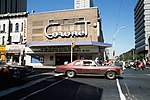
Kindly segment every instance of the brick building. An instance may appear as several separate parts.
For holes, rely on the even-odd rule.
[[[72,42],[75,43],[75,47],[74,45],[73,50],[72,56],[73,60],[78,59],[94,59],[98,56],[102,58],[104,55],[104,49],[111,46],[111,44],[105,43],[104,42],[103,35],[101,27],[101,20],[99,14],[98,8],[94,7],[93,8],[70,10],[59,11],[53,12],[46,12],[34,14],[29,14],[28,17],[27,42],[28,46],[26,49],[26,64],[29,65],[57,65],[64,64],[65,61],[70,62],[71,60],[71,48]]]

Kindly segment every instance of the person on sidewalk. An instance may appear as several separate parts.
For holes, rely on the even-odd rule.
[[[136,69],[137,67],[137,60],[135,59],[134,58],[133,69]]]
[[[141,69],[144,70],[146,66],[146,62],[143,58],[141,61]]]
[[[137,64],[137,68],[135,69],[140,69],[141,65],[141,60],[139,59],[137,59],[137,63],[135,64]]]
[[[126,69],[125,66],[125,61],[123,59],[122,63],[122,67],[124,71]]]

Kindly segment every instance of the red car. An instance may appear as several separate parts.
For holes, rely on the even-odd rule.
[[[96,75],[103,75],[107,77],[109,79],[115,79],[117,75],[120,75],[122,71],[122,68],[121,67],[113,66],[102,66],[95,62],[96,61],[90,60],[76,60],[68,64],[56,66],[55,72],[58,72],[65,73],[65,75],[69,77],[73,77],[78,74],[86,74],[91,75],[89,74]]]

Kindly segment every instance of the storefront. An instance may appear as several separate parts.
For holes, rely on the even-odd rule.
[[[31,59],[31,62],[26,62],[26,64],[39,65],[60,65],[65,63],[63,62],[70,62],[71,60],[71,42],[50,42],[44,43],[40,42],[38,43],[33,43],[28,46],[30,47],[25,49],[27,50],[25,51],[27,55],[26,54],[26,59]],[[112,46],[111,45],[111,44],[104,43],[98,42],[75,42],[75,47],[73,49],[72,55],[73,60],[80,59],[92,59],[94,60],[97,56],[98,58],[99,52],[99,47],[103,48]],[[102,54],[100,55],[103,55],[103,52],[101,52]]]
[[[7,60],[6,63],[9,64],[13,64],[22,65],[22,64],[24,60],[24,53],[25,45],[6,45],[6,56]]]
[[[5,62],[6,62],[5,50],[5,46],[3,45],[1,45],[0,48],[0,61]]]

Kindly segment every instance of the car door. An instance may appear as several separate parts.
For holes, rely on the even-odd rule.
[[[81,61],[76,61],[73,66],[72,69],[74,69],[78,75],[79,74],[83,72],[82,71]]]
[[[100,68],[96,66],[96,63],[95,65],[93,61],[83,61],[82,70],[82,74],[99,74],[100,72]]]

